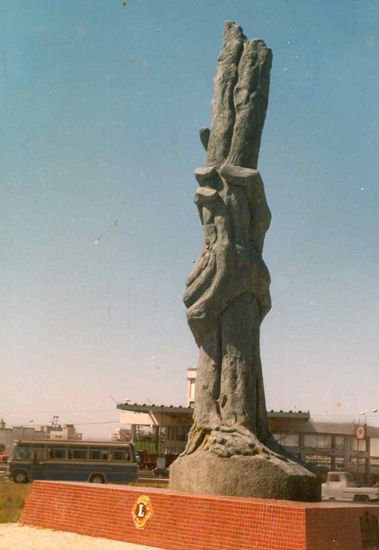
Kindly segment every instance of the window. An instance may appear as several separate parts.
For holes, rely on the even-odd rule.
[[[335,448],[341,450],[345,449],[344,448],[344,439],[345,439],[343,435],[336,435],[335,438]]]
[[[305,447],[308,447],[320,449],[330,449],[332,446],[332,436],[324,434],[306,434],[304,438],[304,443]]]
[[[56,448],[52,447],[47,449],[47,458],[50,459],[65,459],[66,457],[66,449],[64,448]]]
[[[31,449],[32,448],[23,446],[17,447],[17,446],[13,448],[12,453],[12,459],[21,460],[29,460],[31,457]]]
[[[352,448],[353,450],[362,451],[366,451],[366,440],[358,440],[354,437],[353,439],[352,437]]]
[[[334,462],[335,462],[334,469],[339,470],[345,470],[345,462],[344,457],[335,457]]]
[[[340,482],[340,476],[337,474],[329,474],[328,481],[333,482]]]
[[[89,454],[89,458],[92,460],[101,460],[101,450],[98,450],[90,449]]]
[[[274,439],[281,445],[288,447],[298,447],[299,445],[299,434],[295,433],[285,432],[283,433],[274,433]]]
[[[194,401],[195,399],[195,387],[196,381],[195,379],[191,379],[190,382],[190,401]]]
[[[87,459],[87,449],[83,448],[72,448],[70,449],[69,450],[69,458],[73,459],[74,460],[80,460]]]
[[[89,458],[92,460],[108,460],[109,458],[109,454],[107,450],[105,449],[90,449],[89,454]]]
[[[176,437],[177,441],[186,441],[188,434],[190,428],[187,426],[178,426],[177,431],[177,435]]]
[[[117,449],[112,452],[112,456],[113,460],[117,460],[128,461],[130,460],[130,454],[128,449]]]

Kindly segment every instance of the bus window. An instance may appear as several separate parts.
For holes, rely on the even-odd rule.
[[[90,449],[89,454],[90,461],[91,460],[101,460],[101,450],[95,449]]]
[[[47,449],[47,458],[50,459],[65,459],[66,457],[66,450],[65,448],[57,447],[52,447]]]
[[[114,460],[130,461],[130,454],[129,449],[116,449],[112,451],[113,459]]]
[[[91,460],[107,460],[109,459],[109,455],[107,450],[103,449],[90,449],[89,454],[90,461]]]
[[[13,447],[12,452],[12,459],[15,460],[27,460],[31,459],[31,447],[21,446],[17,446],[17,445]]]
[[[70,448],[69,451],[69,458],[75,460],[86,460],[87,458],[87,449],[85,448]]]

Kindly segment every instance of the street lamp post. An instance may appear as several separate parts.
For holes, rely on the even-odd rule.
[[[361,411],[359,417],[359,422],[360,424],[360,420],[361,416],[364,416],[365,420],[365,424],[367,425],[367,416],[371,414],[378,413],[379,409],[377,408],[375,408],[369,411],[365,410],[363,410]]]
[[[368,415],[378,413],[379,409],[375,408],[371,410],[361,410],[358,420],[358,424],[361,424],[361,417],[364,416],[364,434],[366,454],[366,465],[365,469],[366,479],[367,483],[369,481],[370,461],[370,446],[367,437],[367,419]],[[358,452],[356,460],[356,472],[358,478],[359,470],[359,450],[360,452],[359,446],[361,437],[359,439],[356,432],[357,442],[357,450]]]

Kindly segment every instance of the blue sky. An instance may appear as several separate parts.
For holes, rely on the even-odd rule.
[[[379,200],[378,177],[379,1],[317,0],[209,0],[205,1],[120,0],[16,0],[10,4],[0,0],[0,94],[1,106],[0,245],[1,279],[0,357],[2,384],[0,415],[10,423],[45,422],[58,413],[62,422],[77,422],[87,436],[106,436],[118,425],[93,423],[117,421],[115,401],[185,403],[186,368],[197,363],[197,350],[186,323],[182,296],[185,278],[201,248],[201,228],[193,201],[196,184],[192,170],[204,164],[205,154],[198,138],[198,127],[208,124],[213,75],[225,20],[232,19],[242,26],[248,38],[261,37],[273,51],[270,99],[259,163],[273,217],[263,254],[271,273],[273,308],[262,325],[262,356],[268,408],[309,410],[320,419],[356,420],[361,410],[378,407],[379,231]],[[379,416],[371,415],[370,422],[379,424]]]

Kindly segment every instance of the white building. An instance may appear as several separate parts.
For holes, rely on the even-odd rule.
[[[12,445],[15,440],[21,440],[25,439],[32,440],[59,439],[66,440],[82,440],[82,434],[77,432],[73,424],[65,424],[62,426],[56,422],[52,422],[48,425],[41,426],[37,429],[31,426],[17,426],[7,427],[5,422],[2,418],[0,421],[0,448],[10,452]]]

